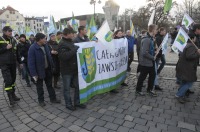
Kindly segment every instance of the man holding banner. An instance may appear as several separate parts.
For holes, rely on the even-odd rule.
[[[148,81],[148,85],[147,92],[150,96],[155,97],[158,95],[153,91],[152,91],[153,89],[155,77],[155,60],[154,56],[155,52],[154,47],[154,39],[153,39],[157,33],[157,26],[153,24],[148,26],[148,32],[146,36],[142,39],[141,43],[139,64],[141,65],[141,69],[137,84],[136,91],[136,95],[142,96],[146,95],[142,92],[142,89],[143,83],[147,76],[148,74],[149,76]]]
[[[77,55],[77,51],[79,47],[75,45],[72,39],[74,38],[74,33],[76,33],[73,29],[69,28],[65,28],[63,31],[63,36],[59,44],[58,53],[60,61],[60,69],[62,76],[63,82],[63,86],[64,90],[63,90],[66,107],[68,109],[73,111],[76,109],[75,107],[85,108],[86,106],[82,104],[80,104],[79,88],[78,81]],[[70,95],[70,89],[71,82],[75,89],[74,96],[74,104],[72,104],[72,101]]]

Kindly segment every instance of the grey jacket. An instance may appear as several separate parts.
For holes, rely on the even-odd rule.
[[[154,63],[154,49],[153,38],[151,38],[151,37],[148,33],[146,36],[142,38],[141,43],[140,50],[139,59],[139,63],[141,66],[152,67],[153,67]]]

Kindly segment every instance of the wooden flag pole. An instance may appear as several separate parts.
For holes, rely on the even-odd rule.
[[[199,49],[196,45],[190,38],[189,36],[189,39],[198,51],[198,49]]]

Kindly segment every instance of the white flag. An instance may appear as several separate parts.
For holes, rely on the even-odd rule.
[[[164,38],[161,45],[162,45],[162,54],[166,54],[167,53],[168,39],[169,36],[168,33],[167,33]]]
[[[95,36],[99,39],[97,40],[100,41],[104,44],[108,43],[112,41],[113,33],[110,29],[109,25],[108,24],[107,20],[106,19],[100,28],[97,32]]]
[[[148,25],[148,26],[154,23],[155,11],[154,9],[149,20]]]
[[[177,36],[173,44],[174,46],[178,48],[182,53],[183,51],[183,50],[185,47],[189,38],[189,37],[185,31],[181,28],[180,28]]]
[[[185,13],[182,21],[182,25],[185,25],[186,28],[189,29],[189,27],[194,21],[189,15]]]

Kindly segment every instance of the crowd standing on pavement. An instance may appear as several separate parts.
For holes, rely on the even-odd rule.
[[[55,89],[63,88],[63,92],[66,108],[73,111],[78,107],[81,108],[86,108],[86,104],[80,104],[79,91],[77,58],[76,54],[79,47],[74,44],[77,43],[86,42],[90,41],[87,35],[87,29],[83,26],[78,27],[78,33],[75,38],[76,32],[71,27],[65,28],[62,32],[60,31],[55,34],[54,33],[48,34],[49,40],[47,41],[46,35],[42,33],[37,33],[35,36],[31,35],[28,40],[26,36],[23,34],[12,36],[12,28],[9,26],[5,26],[2,30],[4,35],[0,37],[0,67],[4,81],[4,89],[7,93],[10,105],[14,105],[16,101],[20,101],[20,98],[15,95],[15,85],[17,69],[19,73],[26,82],[28,87],[32,86],[31,80],[35,86],[36,85],[38,100],[39,105],[43,107],[45,106],[43,82],[45,82],[51,103],[58,103],[62,102],[56,97]],[[153,24],[148,26],[148,30],[143,30],[140,35],[136,38],[136,36],[132,36],[129,29],[124,36],[122,30],[115,31],[112,39],[119,39],[123,38],[128,40],[128,61],[127,72],[135,72],[130,68],[134,57],[134,46],[135,44],[138,58],[138,67],[136,72],[138,79],[135,92],[136,96],[145,96],[146,94],[150,96],[155,97],[159,96],[156,91],[160,91],[164,90],[159,85],[159,76],[166,63],[165,56],[162,52],[162,48],[159,48],[167,32],[165,28]],[[200,24],[194,24],[191,29],[187,32],[190,38],[187,43],[187,45],[182,52],[179,53],[179,59],[176,66],[176,72],[177,82],[180,86],[175,96],[178,102],[182,103],[186,103],[188,100],[187,96],[193,92],[189,90],[197,79],[197,67],[199,63],[200,51],[199,46],[200,48]],[[178,31],[177,27],[171,34],[172,44],[175,39]],[[148,75],[148,80],[146,93],[142,90],[145,85],[143,84]],[[71,99],[71,91],[74,87],[74,99]],[[123,82],[121,86],[128,86],[127,82]],[[116,89],[109,92],[118,93]],[[63,86],[58,85],[61,79]]]

